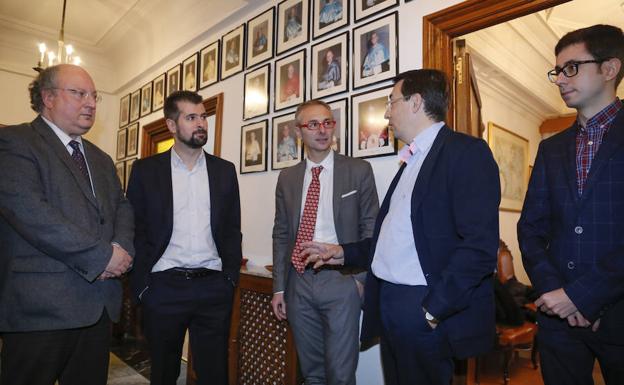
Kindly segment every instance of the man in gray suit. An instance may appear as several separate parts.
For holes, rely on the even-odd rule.
[[[302,243],[313,239],[321,241],[354,242],[371,236],[379,206],[372,169],[369,163],[340,155],[331,150],[333,132],[336,124],[329,106],[322,101],[312,100],[299,105],[295,115],[297,130],[307,150],[307,160],[280,172],[276,189],[276,209],[273,233],[273,311],[279,320],[288,319],[293,332],[301,368],[306,384],[355,384],[355,372],[357,365],[361,282],[365,273],[354,275],[357,271],[337,270],[331,266],[317,271],[306,267],[299,257]]]
[[[119,319],[121,300],[121,285],[117,278],[128,270],[132,263],[134,222],[131,207],[125,198],[111,158],[81,136],[87,133],[95,121],[96,104],[99,98],[92,79],[84,69],[71,65],[58,65],[43,70],[30,86],[31,107],[40,115],[30,123],[0,129],[0,257],[6,269],[0,288],[0,330],[2,341],[0,385],[52,385],[58,380],[60,385],[104,385],[107,381],[111,321]]]

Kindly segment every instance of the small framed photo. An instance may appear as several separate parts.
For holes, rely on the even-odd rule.
[[[267,145],[267,138],[268,120],[262,120],[262,121],[243,126],[241,130],[241,151],[240,174],[267,171],[267,153],[266,149]]]
[[[350,136],[351,148],[351,157],[366,158],[396,154],[396,143],[393,131],[389,129],[387,119],[384,118],[388,97],[392,90],[391,86],[351,96],[351,100],[352,112],[352,120]]]
[[[138,151],[139,131],[139,124],[138,122],[129,126],[127,130],[127,147],[126,156],[132,156],[137,155]]]
[[[398,41],[397,12],[393,13],[354,29],[353,34],[354,47],[353,60],[354,75],[353,82],[353,87],[358,88],[396,77],[398,65]]]
[[[243,115],[244,120],[267,114],[269,111],[269,88],[270,64],[267,64],[257,69],[246,73],[244,79],[244,92]]]
[[[122,188],[122,190],[125,190],[125,162],[121,161],[120,161],[116,163],[115,162],[115,167],[116,173]]]
[[[309,36],[309,0],[285,0],[278,4],[277,40],[277,55],[283,53],[300,45],[308,42]]]
[[[244,46],[245,24],[242,24],[222,37],[222,45],[223,47],[221,61],[221,79],[225,79],[244,70]]]
[[[345,26],[349,23],[349,0],[313,0],[313,37],[316,39],[333,31]]]
[[[348,91],[348,76],[349,72],[348,65],[349,47],[348,49],[349,33],[347,32],[312,46],[311,83],[311,91],[312,99],[316,99],[343,92]]]
[[[274,110],[277,111],[300,104],[305,100],[305,49],[276,61],[275,64],[275,88]]]
[[[119,123],[119,127],[123,127],[129,123],[130,99],[130,94],[123,96],[120,100],[120,108]]]
[[[201,90],[217,82],[218,80],[219,54],[220,42],[217,40],[200,51],[200,81],[199,86]]]
[[[197,91],[197,83],[198,61],[198,54],[196,53],[183,61],[183,80],[184,78],[183,87],[184,90],[193,91]]]
[[[272,161],[271,170],[281,169],[292,166],[298,163],[302,160],[302,145],[297,133],[295,117],[295,112],[279,116],[273,118],[272,129]]]
[[[153,87],[152,108],[152,112],[154,112],[162,108],[163,108],[165,95],[166,74],[162,74],[153,80]]]
[[[357,22],[374,15],[379,13],[381,11],[397,5],[399,4],[399,0],[355,0],[355,21]]]
[[[334,133],[332,139],[332,149],[337,152],[343,155],[347,155],[347,127],[349,127],[348,122],[348,102],[346,97],[345,98],[328,103],[331,108],[333,118],[336,122]]]
[[[136,160],[138,158],[133,158],[125,161],[125,186],[127,189],[128,184],[132,169],[133,164]]]
[[[153,85],[150,81],[148,84],[144,85],[141,89],[141,101],[140,116],[142,117],[148,115],[152,110]]]
[[[123,128],[117,132],[117,143],[116,160],[120,160],[126,157],[127,146],[127,128]]]
[[[270,8],[270,9],[248,21],[247,26],[247,68],[248,68],[261,63],[273,57],[275,7]]]
[[[140,106],[141,94],[141,89],[139,89],[131,93],[130,108],[130,122],[132,122],[138,120],[140,116],[140,112],[141,104]]]
[[[181,90],[180,89],[181,65],[179,64],[167,71],[167,91],[166,96],[170,96],[173,92]]]

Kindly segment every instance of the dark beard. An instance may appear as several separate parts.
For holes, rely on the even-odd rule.
[[[188,146],[190,148],[196,149],[201,148],[207,143],[207,131],[203,130],[195,130],[189,139],[184,138],[179,135],[177,135],[177,139],[181,142]],[[206,133],[205,137],[202,139],[197,138],[195,134],[200,133],[202,132]]]

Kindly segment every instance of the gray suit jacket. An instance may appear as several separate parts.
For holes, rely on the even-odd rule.
[[[368,162],[334,153],[333,200],[333,208],[334,222],[339,243],[351,243],[372,236],[373,229],[379,206],[377,193],[372,168]],[[285,290],[289,270],[292,251],[294,247],[300,219],[303,183],[306,166],[306,160],[282,171],[279,176],[276,189],[276,207],[273,234],[273,292]]]
[[[125,198],[110,157],[91,143],[83,139],[84,148],[94,186],[95,196],[61,141],[42,118],[38,117],[30,123],[0,129],[0,239],[0,317],[0,332],[15,332],[75,328],[95,324],[105,308],[112,320],[118,320],[121,303],[121,286],[118,279],[100,281],[96,280],[106,267],[112,254],[111,242],[117,242],[133,256],[134,217],[129,203]]]

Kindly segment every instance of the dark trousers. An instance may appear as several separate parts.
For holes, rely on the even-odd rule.
[[[149,287],[141,297],[144,331],[149,347],[151,359],[151,385],[175,385],[180,372],[181,358],[185,332],[189,330],[190,346],[198,385],[211,384],[227,384],[227,358],[229,329],[234,287],[222,272],[214,271],[205,276],[192,278],[174,274],[173,269],[151,274]]]
[[[2,333],[2,340],[1,367],[0,380],[0,385],[54,385],[57,379],[60,385],[106,385],[108,375],[111,322],[105,310],[99,321],[92,326],[74,329],[15,333]]]
[[[594,384],[592,376],[595,360],[598,360],[606,385],[619,385],[624,384],[624,346],[611,344],[599,339],[591,329],[579,330],[564,329],[558,330],[552,330],[540,328],[538,336],[540,359],[543,378],[546,385],[590,385]]]
[[[383,328],[380,347],[382,360],[382,366],[386,385],[414,385],[418,384],[435,385],[450,385],[453,373],[453,363],[442,323],[433,330],[426,320],[421,304],[427,289],[425,286],[410,286],[393,284],[382,280],[380,290],[380,309]]]

